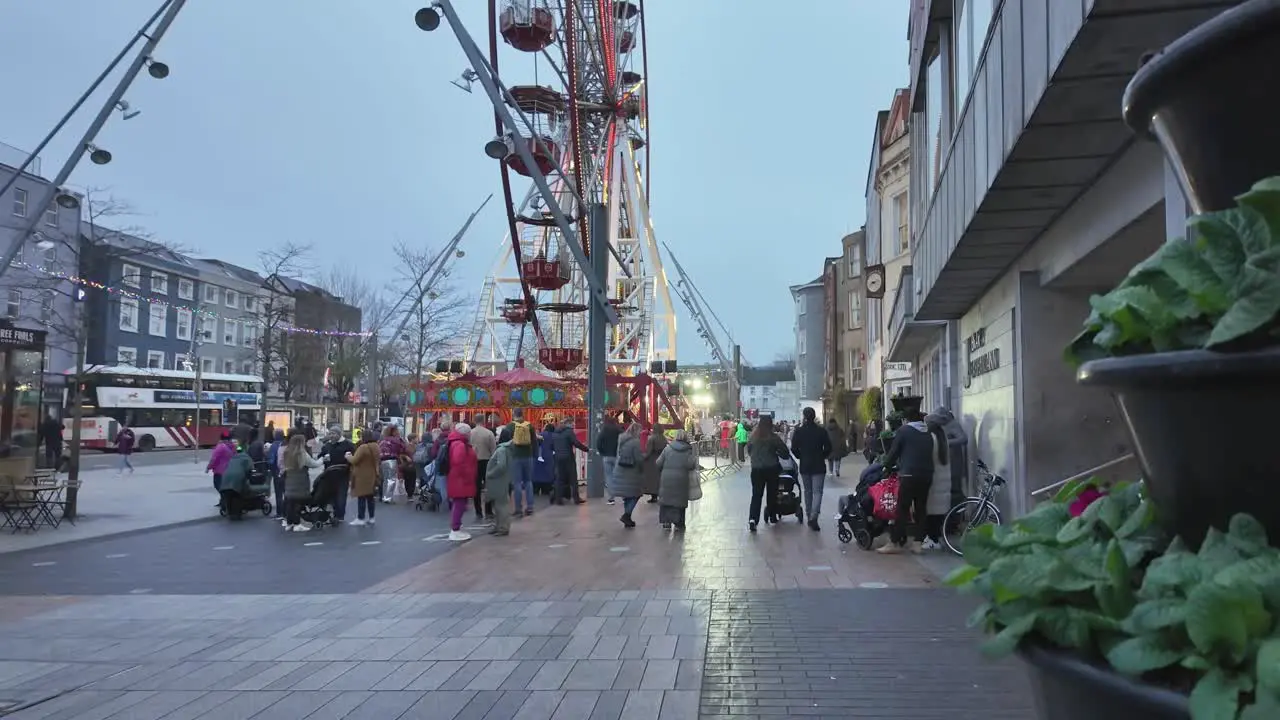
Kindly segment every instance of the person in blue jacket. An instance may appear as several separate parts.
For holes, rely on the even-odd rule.
[[[539,454],[535,461],[535,469],[534,482],[536,486],[536,493],[544,492],[550,496],[554,479],[554,450],[552,441],[555,433],[555,427],[552,422],[548,422],[541,433],[541,441],[539,445]]]

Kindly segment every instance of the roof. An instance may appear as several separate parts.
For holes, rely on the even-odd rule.
[[[821,275],[816,278],[806,283],[790,286],[790,292],[794,295],[798,294],[800,291],[808,289],[819,289],[823,287],[823,278]]]
[[[790,365],[773,365],[762,367],[742,367],[742,386],[765,386],[774,385],[780,382],[794,381],[795,376],[794,367]]]
[[[220,273],[228,277],[244,282],[260,285],[264,282],[262,276],[253,271],[222,260],[208,258],[194,259],[194,263],[204,265],[207,270],[216,273]]]
[[[84,222],[80,233],[86,238],[110,246],[136,252],[138,259],[144,260],[149,256],[175,264],[193,267],[192,260],[186,256],[154,241],[141,238],[119,230],[92,223]]]

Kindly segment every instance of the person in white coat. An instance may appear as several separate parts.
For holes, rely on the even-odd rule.
[[[948,421],[946,417],[935,413],[925,416],[925,423],[934,443],[935,457],[933,477],[926,503],[926,538],[920,547],[926,550],[943,548],[942,541],[943,522],[951,506],[951,478],[952,470],[949,460],[949,444],[944,428]]]

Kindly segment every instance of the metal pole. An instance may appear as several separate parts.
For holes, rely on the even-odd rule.
[[[11,245],[0,262],[0,276],[8,269],[11,262],[41,221],[44,215],[80,161],[89,146],[110,117],[116,106],[184,5],[187,0],[173,0],[137,55],[105,102],[98,114],[34,208],[25,226],[15,237]]]
[[[204,319],[200,314],[203,302],[197,304],[193,316],[191,326],[192,337],[190,343],[189,355],[193,360],[195,376],[193,382],[196,409],[195,416],[195,430],[193,448],[193,463],[198,464],[200,451],[201,408],[202,390],[202,365],[199,355]]]
[[[610,325],[597,303],[593,303],[589,308],[588,347],[588,404],[589,408],[588,445],[591,449],[587,477],[587,498],[599,498],[605,495],[605,483],[603,457],[596,451],[596,436],[603,424],[607,389],[607,334]],[[605,204],[597,203],[590,206],[590,233],[592,270],[600,284],[606,284],[610,255],[604,251],[608,243],[609,211]]]
[[[736,410],[736,422],[742,423],[743,410],[741,400],[742,361],[740,344],[733,344],[733,374],[730,387]],[[735,437],[732,443],[734,453],[732,459],[733,464],[739,464],[742,451],[737,442]]]

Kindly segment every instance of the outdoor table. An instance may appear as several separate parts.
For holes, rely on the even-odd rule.
[[[50,485],[21,485],[0,487],[0,510],[4,517],[4,525],[0,527],[12,527],[11,533],[16,533],[21,530],[37,531],[40,526],[59,527],[62,518],[60,514],[55,514],[54,510],[62,506],[61,498],[67,485],[61,483]]]

